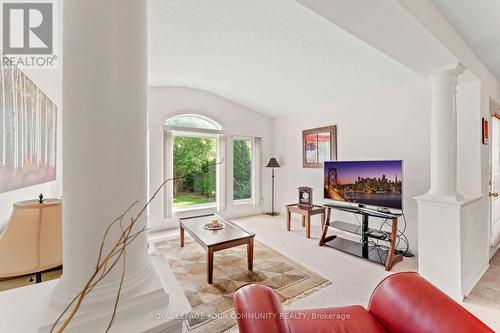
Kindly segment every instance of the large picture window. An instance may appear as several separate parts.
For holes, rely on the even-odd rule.
[[[216,138],[185,136],[181,134],[173,136],[173,167],[174,177],[180,177],[190,174],[187,177],[175,180],[174,184],[173,199],[173,203],[174,209],[181,207],[214,203],[216,202],[216,166],[214,165],[216,160]]]
[[[240,138],[233,139],[233,200],[251,200],[253,191],[252,190],[253,179],[252,170],[253,150],[252,139]]]
[[[167,184],[164,191],[165,197],[165,217],[171,217],[174,212],[204,209],[213,210],[223,207],[223,193],[222,189],[223,169],[216,163],[223,160],[224,144],[224,133],[219,123],[205,116],[194,114],[182,114],[166,120],[164,136],[165,152],[165,178],[176,178],[172,183]]]

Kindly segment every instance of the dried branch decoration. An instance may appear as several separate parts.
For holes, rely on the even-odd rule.
[[[205,165],[200,169],[182,176],[167,179],[161,184],[135,217],[131,217],[129,224],[124,226],[123,221],[130,211],[139,202],[137,201],[130,205],[124,212],[108,225],[102,239],[95,269],[85,285],[82,289],[71,301],[56,320],[51,328],[50,333],[56,332],[60,333],[64,331],[77,313],[82,304],[86,295],[90,293],[98,283],[106,277],[121,259],[123,263],[120,281],[115,300],[112,314],[105,332],[109,332],[113,324],[116,314],[126,271],[126,247],[140,235],[146,231],[146,227],[142,227],[140,230],[132,232],[134,227],[149,205],[159,192],[169,181],[173,181],[191,176],[199,172],[205,171],[211,166],[215,166],[223,163],[225,158],[223,157],[220,162],[210,163]],[[112,247],[108,252],[104,253],[104,247],[110,231],[117,223],[121,230],[120,236],[114,243]],[[61,319],[69,312],[68,318]],[[60,328],[56,328],[60,323]]]

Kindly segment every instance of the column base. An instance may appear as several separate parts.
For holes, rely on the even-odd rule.
[[[148,257],[154,269],[154,273],[140,288],[120,299],[112,331],[121,332],[151,332],[152,330],[160,332],[182,332],[182,317],[192,310],[182,290],[163,257],[159,256]],[[96,305],[92,303],[91,294],[84,299],[83,305],[65,330],[69,333],[104,332],[110,320],[113,310],[113,305],[107,304]],[[48,309],[39,329],[39,333],[48,333],[57,317],[61,314],[61,310],[52,305]],[[87,298],[90,302],[85,304]]]
[[[448,193],[433,191],[429,191],[429,192],[416,198],[416,199],[421,200],[427,200],[439,202],[452,203],[458,203],[463,202],[465,198],[461,195],[457,193]]]
[[[482,215],[484,202],[484,197],[459,200],[452,196],[440,196],[427,194],[415,198],[418,204],[418,269],[419,273],[456,301],[461,302],[468,294],[484,272],[488,264],[484,243],[487,239],[487,220]]]

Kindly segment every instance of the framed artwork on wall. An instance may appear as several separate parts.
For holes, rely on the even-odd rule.
[[[489,134],[489,124],[487,119],[486,118],[482,118],[482,143],[486,145],[488,144]]]
[[[337,158],[337,148],[336,125],[329,126],[305,130],[302,133],[303,164],[303,168],[323,168],[323,163],[326,161],[335,161]]]
[[[57,107],[28,77],[22,70],[16,67],[2,67],[0,71],[0,119],[0,193],[38,184],[56,180],[56,167]]]

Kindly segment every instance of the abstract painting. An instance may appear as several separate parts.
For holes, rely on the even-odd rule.
[[[56,179],[56,143],[57,121],[57,107],[27,76],[23,71],[15,67],[0,67],[0,193],[41,183],[52,181]]]

